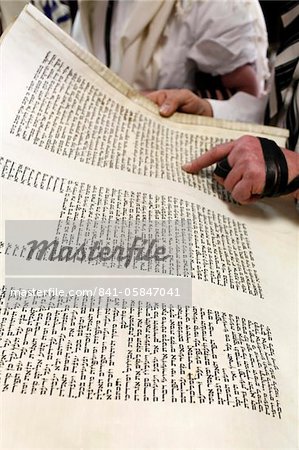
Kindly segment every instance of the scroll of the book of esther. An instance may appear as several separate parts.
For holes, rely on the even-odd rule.
[[[141,97],[30,6],[22,13],[2,42],[3,79],[2,108],[3,113],[1,170],[2,182],[3,283],[1,311],[1,360],[2,448],[112,448],[117,449],[186,448],[297,448],[297,237],[295,208],[290,200],[261,201],[255,205],[240,207],[213,181],[211,169],[193,177],[181,171],[181,164],[217,143],[236,138],[246,132],[272,137],[282,146],[286,135],[282,130],[182,117],[178,115],[172,120],[161,119],[152,104]]]

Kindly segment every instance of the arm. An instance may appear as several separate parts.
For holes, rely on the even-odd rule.
[[[174,112],[178,111],[186,113],[213,117],[213,110],[211,105],[208,100],[201,98],[188,89],[164,89],[145,94],[147,97],[159,106],[159,111],[162,116],[167,117],[171,116]],[[245,65],[236,69],[232,72],[221,77],[224,88],[245,92],[254,96],[257,96],[258,92],[258,86],[256,76],[253,68],[249,65]]]
[[[266,166],[261,145],[258,138],[250,136],[244,136],[234,141],[220,145],[212,149],[193,161],[184,165],[182,169],[190,173],[194,174],[207,167],[222,160],[226,157],[231,169],[226,178],[215,176],[216,180],[230,192],[235,200],[242,204],[247,204],[255,201],[260,198],[264,190],[266,181]],[[288,184],[295,178],[299,176],[299,155],[292,151],[285,149],[281,149],[284,155],[286,160],[288,171]],[[299,199],[299,189],[292,193],[294,198]]]
[[[189,50],[187,56],[189,60],[193,61],[198,70],[203,72],[221,76],[221,81],[225,88],[232,89],[237,92],[243,92],[254,96],[258,95],[261,82],[261,73],[258,69],[262,61],[266,66],[266,55],[267,41],[266,30],[261,10],[257,3],[256,7],[250,8],[241,2],[193,2],[192,13],[188,15],[188,27],[192,32],[193,44]],[[208,116],[213,116],[213,101],[211,106],[208,100],[197,98],[190,90],[188,95],[186,90],[164,90],[151,93],[149,98],[159,105],[161,115],[167,117],[177,111]],[[257,67],[257,74],[251,64],[254,60]],[[236,111],[236,115],[233,119],[243,120]],[[225,103],[226,108],[228,101],[219,101],[220,104]],[[236,108],[231,108],[230,114],[236,110]],[[261,11],[258,15],[256,9]],[[257,41],[259,49],[257,52]],[[158,94],[162,91],[162,96]]]
[[[256,73],[252,66],[248,64],[240,67],[227,74],[221,76],[221,80],[224,87],[231,90],[236,91],[240,91],[245,92],[254,96],[258,96],[259,92],[259,87],[258,85]]]

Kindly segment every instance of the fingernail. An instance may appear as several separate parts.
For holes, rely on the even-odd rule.
[[[188,162],[182,165],[182,169],[186,171],[190,170],[192,166],[192,163],[190,162]]]
[[[169,104],[165,103],[160,107],[160,112],[165,113],[167,113],[169,109]]]

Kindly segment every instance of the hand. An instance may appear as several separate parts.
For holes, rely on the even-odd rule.
[[[162,116],[167,117],[171,116],[174,112],[178,111],[191,114],[195,114],[212,117],[213,116],[212,107],[208,101],[199,97],[189,90],[185,89],[167,89],[165,90],[160,90],[145,94],[145,96],[151,100],[159,106],[159,111]]]
[[[190,173],[196,173],[200,170],[209,166],[221,160],[226,157],[231,168],[232,168],[225,179],[215,176],[215,179],[231,193],[233,198],[238,202],[242,204],[249,204],[258,199],[262,193],[264,189],[266,177],[266,168],[261,145],[258,138],[250,136],[244,136],[236,140],[225,144],[222,144],[215,147],[193,161],[184,165],[182,169]],[[285,156],[287,161],[289,172],[289,182],[299,174],[299,155],[294,152],[287,150],[283,150]],[[294,194],[294,196],[299,195],[297,190]]]

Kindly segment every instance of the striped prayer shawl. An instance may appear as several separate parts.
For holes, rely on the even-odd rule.
[[[288,148],[299,152],[299,144],[298,140],[299,126],[299,92],[298,88],[299,70],[299,1],[284,1],[281,8],[282,33],[275,63],[275,86],[270,94],[269,109],[270,123],[288,128],[290,132],[290,137],[288,143]]]
[[[71,15],[70,2],[66,0],[31,0],[31,3],[39,9],[51,20],[55,23],[61,28],[65,31],[70,34],[72,25],[72,19]]]

